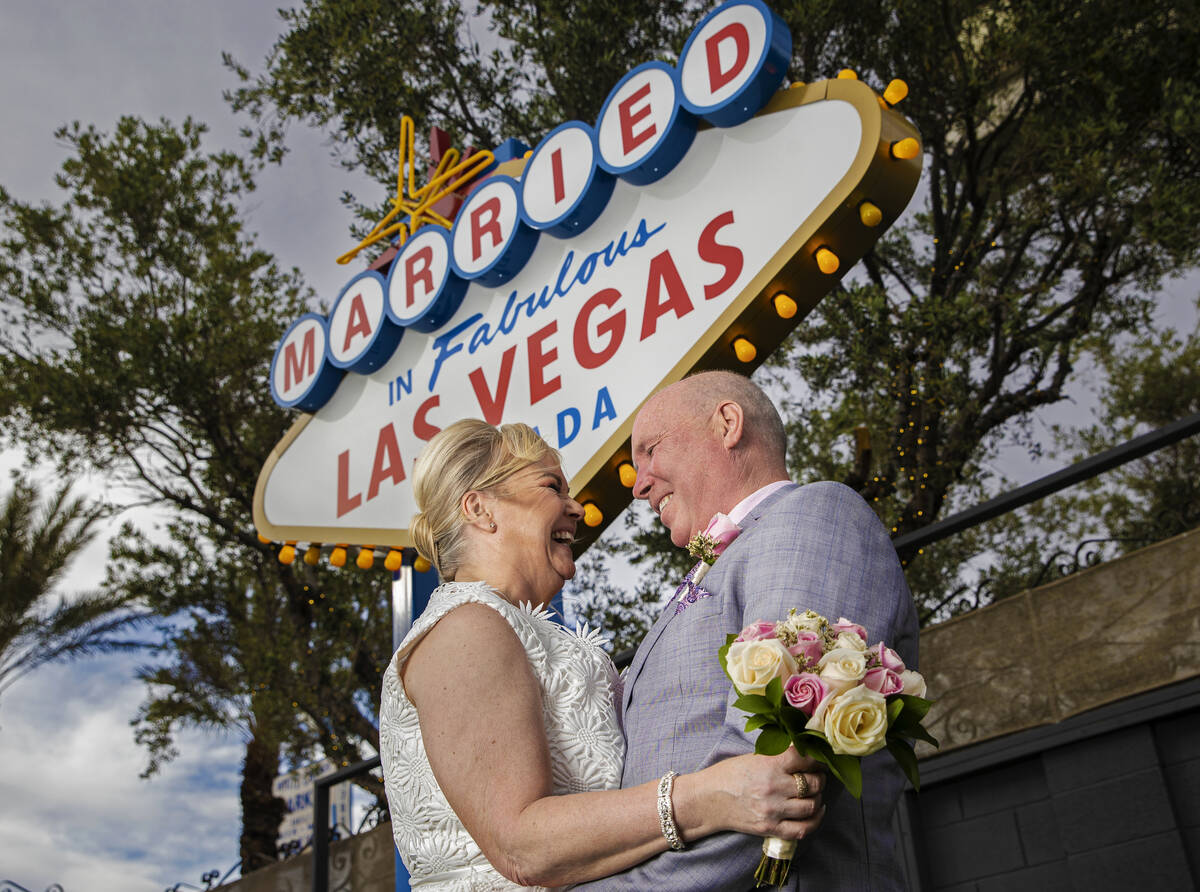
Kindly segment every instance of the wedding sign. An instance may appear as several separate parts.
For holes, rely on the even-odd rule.
[[[792,48],[786,25],[759,0],[734,0],[715,9],[696,27],[675,67],[654,61],[634,69],[614,87],[594,124],[572,120],[551,131],[532,151],[495,166],[476,182],[449,228],[418,220],[388,266],[351,277],[327,316],[309,313],[292,323],[276,351],[269,382],[277,402],[304,412],[276,447],[261,474],[255,497],[255,520],[261,534],[276,541],[412,546],[407,525],[415,510],[410,484],[413,461],[436,431],[462,417],[528,422],[560,452],[572,492],[589,510],[578,544],[583,549],[630,500],[629,437],[635,412],[652,393],[697,369],[753,370],[904,210],[920,176],[920,154],[915,129],[871,88],[851,78],[781,88]]]

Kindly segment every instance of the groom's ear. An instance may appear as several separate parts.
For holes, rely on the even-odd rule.
[[[721,403],[717,408],[714,416],[723,447],[730,450],[737,446],[744,434],[744,425],[745,417],[741,406],[734,401],[728,400]]]

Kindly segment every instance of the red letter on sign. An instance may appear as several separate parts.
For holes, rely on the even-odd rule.
[[[681,318],[694,309],[691,301],[669,251],[665,251],[651,259],[647,288],[644,313],[640,338],[643,341],[656,332],[657,319],[669,310],[674,311],[677,317]],[[660,302],[660,290],[666,285],[667,298]]]
[[[442,430],[428,422],[427,415],[430,410],[440,405],[440,396],[435,394],[423,402],[419,407],[414,417],[413,426],[414,435],[426,442]]]
[[[726,291],[738,277],[743,268],[744,260],[743,254],[737,247],[719,244],[715,238],[717,231],[734,222],[733,211],[728,211],[714,218],[705,228],[701,234],[698,244],[698,257],[707,262],[723,266],[725,271],[719,281],[703,286],[706,300],[714,299]]]
[[[483,202],[471,211],[471,223],[473,260],[478,260],[482,252],[482,238],[485,232],[491,234],[493,247],[501,244],[503,240],[499,220],[501,209],[501,202],[499,197],[493,197]],[[485,223],[482,219],[486,213],[489,217]]]
[[[557,348],[543,350],[543,341],[557,331],[557,321],[552,322],[528,337],[527,343],[530,389],[530,401],[532,405],[561,388],[561,378],[557,375],[547,381],[544,376],[544,369],[557,358]]]
[[[349,483],[349,462],[350,452],[347,450],[340,453],[338,457],[337,478],[337,499],[336,504],[337,514],[339,518],[360,505],[362,500],[362,493],[356,493],[352,496],[348,495]]]
[[[298,357],[295,343],[288,343],[284,349],[284,392],[289,391],[293,385],[293,377],[297,382],[307,375],[312,375],[315,370],[315,330],[310,328],[304,333],[303,344]]]
[[[371,336],[371,326],[366,313],[361,294],[357,294],[353,297],[349,313],[349,320],[342,350],[346,351],[350,350],[352,339],[357,335]]]
[[[588,331],[591,315],[597,307],[602,305],[610,308],[622,297],[618,289],[608,288],[598,292],[585,302],[576,320],[573,333],[574,351],[578,362],[584,369],[596,369],[608,361],[617,351],[622,341],[625,330],[625,311],[621,310],[601,321],[597,327],[597,335],[609,337],[607,343],[601,350],[593,351],[588,340]]]
[[[411,307],[414,303],[414,286],[418,280],[424,284],[424,292],[426,296],[434,290],[434,286],[431,269],[432,263],[432,248],[427,245],[413,253],[407,260],[405,265],[406,279],[406,307]],[[416,269],[417,263],[421,263],[421,269]]]
[[[735,78],[745,66],[749,56],[749,37],[744,25],[734,22],[722,29],[706,41],[706,48],[710,85],[710,90],[714,93]],[[735,57],[730,67],[722,71],[720,64],[720,43],[731,38],[735,44]]]
[[[562,158],[562,149],[559,147],[554,149],[551,155],[551,162],[555,204],[562,202],[565,196],[565,185]]]
[[[636,135],[633,134],[633,125],[650,115],[651,109],[649,102],[642,104],[636,111],[632,111],[632,106],[649,95],[651,89],[650,84],[646,83],[624,100],[619,103],[618,108],[620,128],[622,139],[623,151],[627,155],[640,144],[653,136],[656,132],[656,125],[651,123]]]
[[[379,433],[367,497],[368,502],[378,495],[380,487],[384,480],[391,479],[394,485],[406,479],[394,426],[389,423],[382,428]]]
[[[490,392],[482,368],[478,368],[469,373],[469,378],[472,384],[484,418],[489,424],[496,425],[500,424],[511,376],[516,348],[515,344],[504,351],[495,398]]]

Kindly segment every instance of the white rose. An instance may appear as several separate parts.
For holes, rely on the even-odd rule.
[[[900,674],[902,685],[901,694],[910,695],[923,698],[926,694],[926,684],[922,675],[918,672],[905,669]]]
[[[864,640],[856,632],[841,632],[837,637],[833,649],[843,648],[865,652],[867,648]]]
[[[827,626],[827,619],[811,610],[807,610],[802,613],[793,613],[783,622],[786,626],[797,632],[805,630],[823,634]]]
[[[778,639],[771,638],[752,641],[735,642],[731,644],[726,657],[727,670],[738,692],[742,694],[764,694],[769,682],[774,678],[784,679],[797,672],[797,663]]]
[[[887,722],[887,708],[884,696],[863,686],[859,685],[838,696],[823,713],[823,732],[835,753],[862,756],[869,755],[883,748],[886,742]]]
[[[818,663],[818,673],[821,678],[831,689],[833,693],[842,693],[860,682],[865,676],[867,669],[867,656],[865,651],[846,647],[837,647],[827,652]]]

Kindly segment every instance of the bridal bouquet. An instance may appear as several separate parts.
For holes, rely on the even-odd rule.
[[[834,624],[811,610],[800,612],[793,608],[782,622],[754,622],[736,635],[729,635],[725,646],[719,650],[719,660],[739,696],[733,706],[751,714],[744,730],[758,731],[755,752],[771,755],[783,752],[790,743],[802,754],[822,762],[855,798],[862,797],[861,758],[887,747],[916,790],[919,786],[918,766],[909,740],[920,739],[937,746],[937,741],[920,725],[931,704],[925,697],[925,681],[918,672],[906,668],[898,654],[882,642],[871,645],[865,628],[842,617]],[[764,840],[763,857],[754,875],[759,885],[781,885],[786,879],[796,842],[770,838]]]

